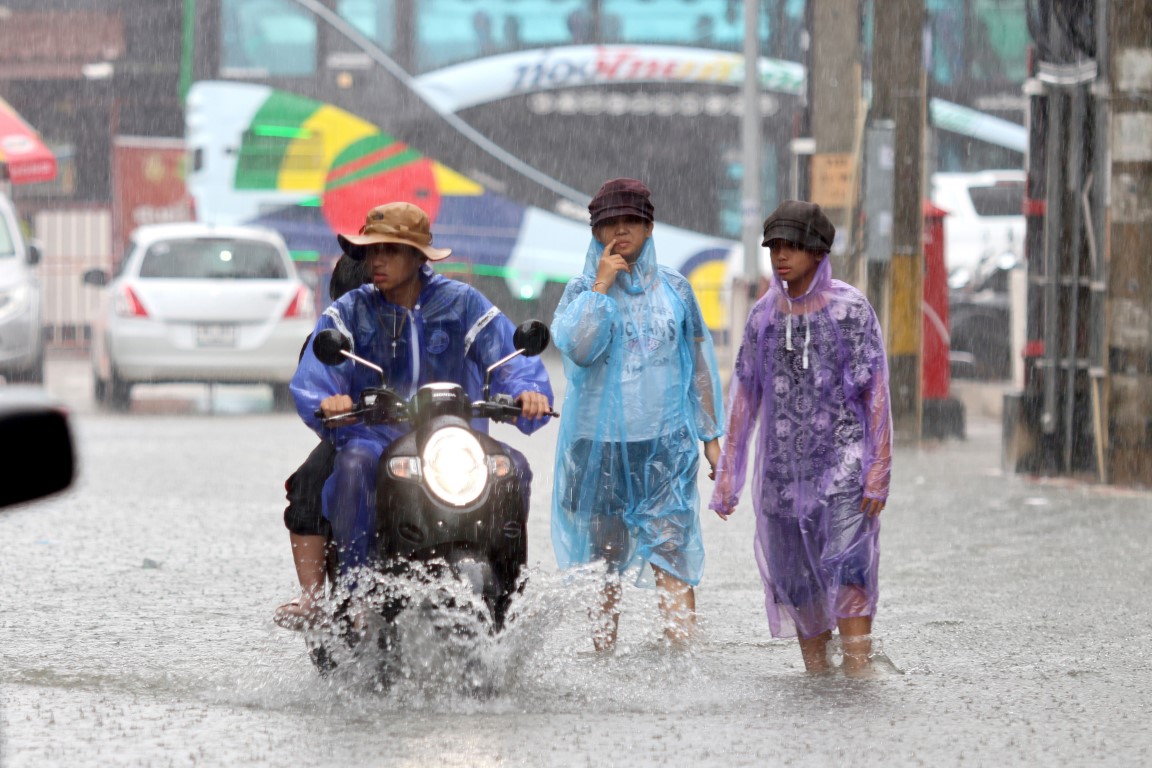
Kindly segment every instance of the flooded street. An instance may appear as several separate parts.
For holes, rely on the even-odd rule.
[[[707,568],[697,595],[701,633],[690,653],[662,648],[655,593],[627,587],[619,648],[610,658],[592,654],[587,610],[597,597],[591,580],[565,584],[554,568],[548,522],[554,425],[527,439],[500,426],[498,434],[529,454],[536,472],[529,558],[532,568],[517,622],[480,651],[494,696],[471,697],[437,664],[432,646],[413,659],[413,675],[386,694],[375,692],[365,671],[350,668],[325,679],[313,672],[300,636],[275,627],[271,612],[292,593],[295,581],[283,522],[283,482],[316,440],[293,415],[269,414],[262,389],[219,391],[215,400],[169,415],[144,391],[132,415],[104,415],[91,409],[83,362],[51,363],[48,387],[71,404],[81,463],[78,481],[67,494],[0,513],[0,761],[5,766],[319,765],[474,766],[529,765],[1140,765],[1152,761],[1152,601],[1146,587],[1152,580],[1152,493],[1004,476],[999,470],[999,423],[970,419],[967,441],[896,451],[892,497],[883,516],[880,607],[874,629],[890,662],[869,681],[805,676],[796,642],[770,639],[751,545],[753,520],[747,499],[728,523],[704,516]]]

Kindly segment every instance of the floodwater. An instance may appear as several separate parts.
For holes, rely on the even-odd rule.
[[[351,665],[324,679],[312,671],[302,638],[271,623],[272,609],[291,594],[295,579],[282,523],[283,480],[312,447],[313,437],[293,418],[217,397],[212,409],[167,416],[144,401],[132,415],[102,416],[81,402],[73,415],[83,463],[77,485],[64,495],[0,513],[0,761],[4,766],[323,765],[448,766],[729,765],[1138,765],[1152,762],[1152,705],[1151,493],[1007,476],[999,471],[999,430],[992,420],[970,422],[968,440],[897,450],[893,492],[882,522],[881,602],[874,629],[887,659],[871,680],[805,676],[796,643],[769,637],[751,548],[752,518],[746,503],[729,522],[704,517],[708,562],[697,596],[701,632],[690,651],[663,647],[654,592],[629,585],[625,592],[620,647],[611,657],[590,652],[588,608],[596,601],[595,579],[564,580],[555,570],[547,529],[554,427],[531,438],[499,433],[530,455],[536,471],[529,557],[532,566],[519,617],[504,635],[476,648],[490,696],[469,695],[440,643],[428,637],[407,657],[408,676],[387,693],[374,689],[368,668]]]

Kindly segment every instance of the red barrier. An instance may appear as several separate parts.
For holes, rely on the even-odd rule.
[[[948,212],[926,201],[923,206],[924,223],[923,230],[924,272],[923,278],[922,375],[922,399],[927,400],[941,400],[949,398],[950,390],[949,294],[944,249],[944,217]]]

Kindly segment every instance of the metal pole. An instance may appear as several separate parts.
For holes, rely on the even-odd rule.
[[[1094,104],[1095,124],[1092,167],[1093,187],[1090,194],[1091,208],[1091,284],[1089,322],[1089,338],[1090,380],[1096,469],[1098,482],[1109,483],[1109,469],[1106,456],[1109,439],[1107,420],[1103,418],[1104,411],[1103,394],[1107,376],[1103,351],[1104,318],[1107,278],[1104,250],[1107,244],[1106,219],[1105,215],[1109,181],[1108,153],[1110,117],[1109,35],[1109,0],[1096,0],[1096,44],[1097,78]]]
[[[1083,211],[1079,203],[1083,187],[1084,149],[1084,122],[1086,118],[1085,85],[1076,85],[1070,93],[1070,112],[1068,149],[1069,165],[1065,187],[1073,203],[1068,207],[1071,221],[1071,232],[1068,240],[1071,245],[1067,270],[1061,277],[1067,281],[1067,297],[1068,313],[1065,325],[1066,345],[1063,356],[1064,364],[1065,391],[1063,421],[1063,451],[1062,472],[1072,474],[1077,439],[1083,431],[1079,422],[1076,406],[1079,399],[1077,386],[1081,365],[1079,341],[1081,337],[1082,321],[1080,316],[1081,274],[1081,257],[1080,248],[1083,241]]]
[[[1056,470],[1055,442],[1057,429],[1058,407],[1057,379],[1059,372],[1060,353],[1058,336],[1060,319],[1058,300],[1060,267],[1062,254],[1063,190],[1065,183],[1063,158],[1066,147],[1067,96],[1061,89],[1054,89],[1049,97],[1048,120],[1048,150],[1049,166],[1047,175],[1043,289],[1044,300],[1043,321],[1044,359],[1043,395],[1040,427],[1045,438],[1044,471],[1049,474]]]
[[[743,98],[742,133],[742,239],[744,251],[744,273],[750,299],[754,295],[759,281],[759,259],[761,232],[760,114],[759,39],[760,0],[744,0],[744,56],[745,68],[742,93]]]

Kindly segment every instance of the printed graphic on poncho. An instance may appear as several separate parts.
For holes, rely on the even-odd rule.
[[[660,367],[668,365],[671,357],[676,351],[678,335],[675,317],[670,307],[659,305],[647,308],[645,320],[625,319],[623,331],[625,348],[627,352],[624,368],[625,377],[637,374],[646,367]],[[640,326],[637,330],[638,321]]]

